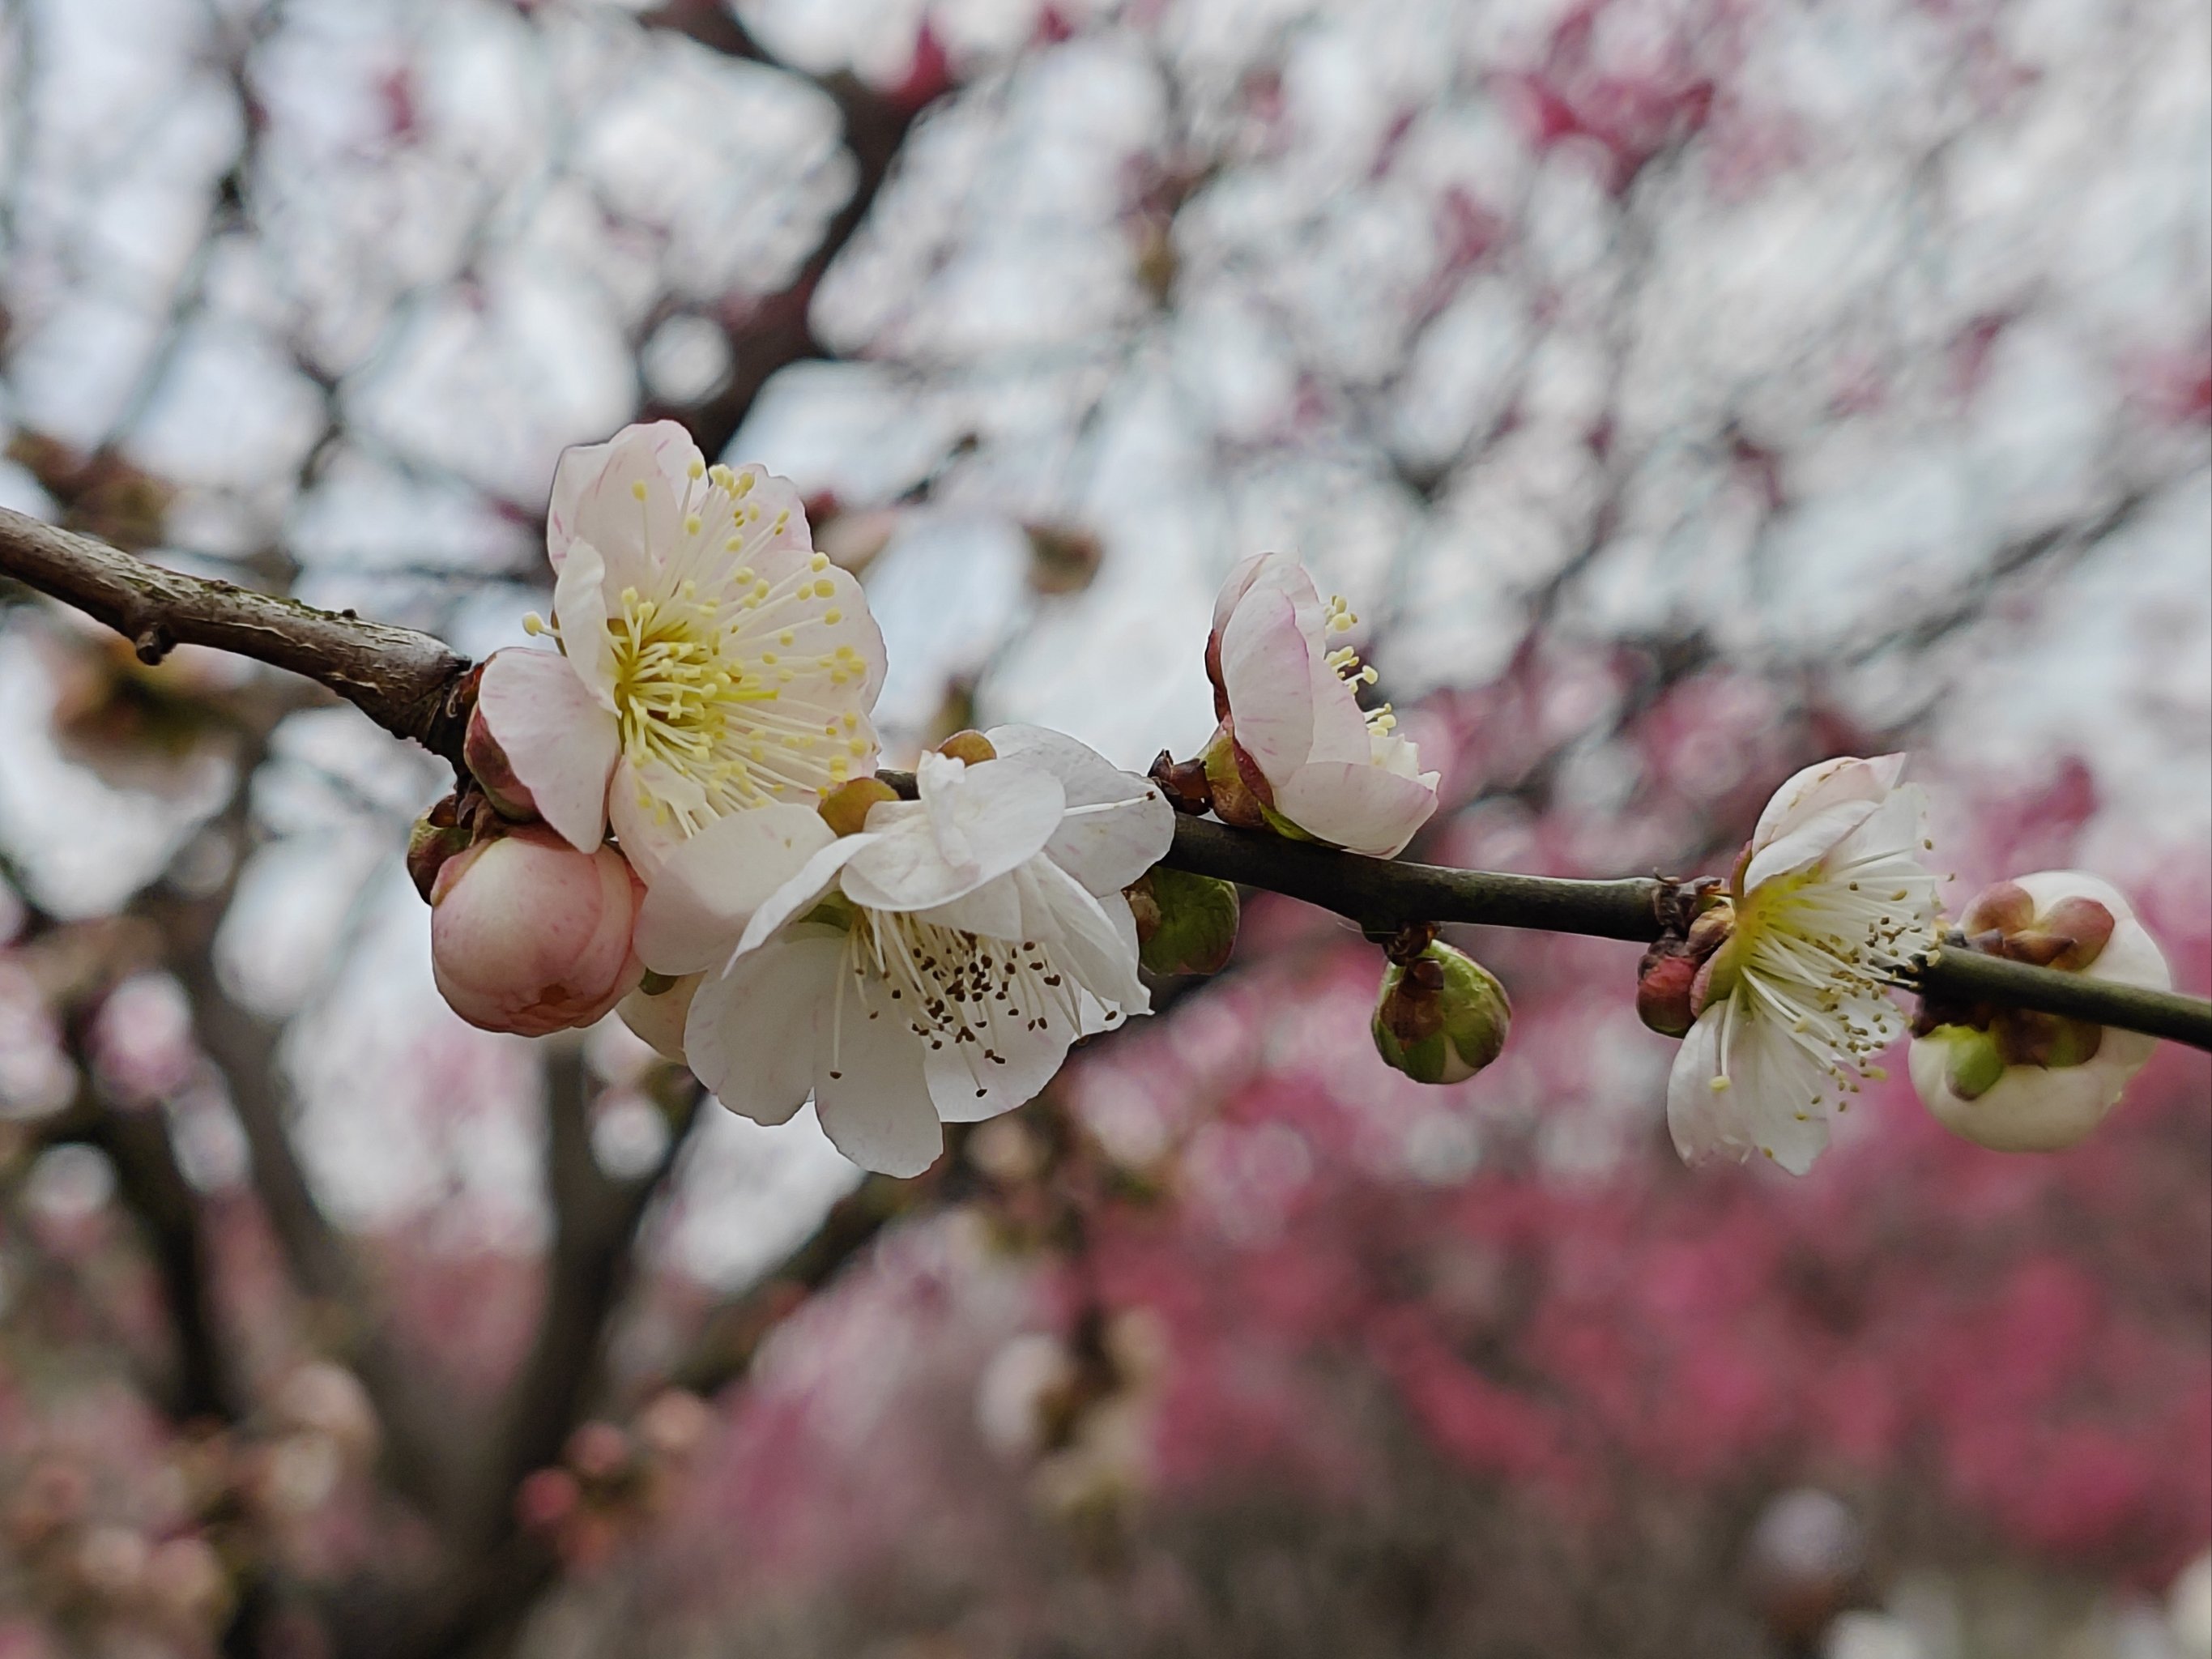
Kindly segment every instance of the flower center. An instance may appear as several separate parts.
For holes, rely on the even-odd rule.
[[[723,651],[719,608],[697,599],[695,583],[685,581],[672,598],[655,599],[625,587],[619,612],[606,623],[613,646],[614,696],[623,751],[635,765],[656,759],[705,783],[727,769],[716,759],[732,705],[775,700],[778,691]]]
[[[1897,1037],[1902,1024],[1888,994],[1894,970],[1929,933],[1923,917],[1924,873],[1899,869],[1899,854],[1887,849],[1838,870],[1809,870],[1771,879],[1735,899],[1735,927],[1716,963],[1716,989],[1729,998],[1729,1018],[1774,1019],[1849,1092],[1857,1091],[1857,1077],[1882,1074],[1865,1062]],[[1727,1087],[1725,1069],[1714,1086]]]
[[[1360,689],[1375,685],[1379,677],[1374,666],[1363,665],[1355,649],[1346,645],[1329,653],[1323,660],[1340,678],[1353,687],[1355,699]],[[1328,634],[1346,633],[1357,624],[1358,619],[1341,596],[1332,596],[1324,610],[1324,627]],[[1386,702],[1373,709],[1362,711],[1371,734],[1377,738],[1389,737],[1397,724],[1391,705]]]
[[[912,914],[856,908],[848,933],[844,962],[867,1020],[887,1017],[903,1020],[911,1034],[933,1051],[971,1044],[979,1060],[997,1066],[1008,1063],[1002,1045],[1015,1032],[1048,1032],[1062,1028],[1070,1042],[1082,1033],[1080,989],[1033,940],[1003,940],[930,923]],[[833,1020],[831,1076],[836,1077],[845,1012],[842,976]]]
[[[765,570],[740,561],[753,541],[786,531],[785,514],[769,522],[753,493],[753,475],[694,465],[679,505],[681,526],[665,545],[654,545],[650,516],[640,528],[656,577],[648,593],[627,586],[607,605],[612,696],[623,754],[636,773],[639,805],[660,823],[676,822],[688,836],[718,815],[780,799],[810,800],[865,769],[875,746],[862,702],[868,667],[854,645],[835,632],[846,621],[828,557],[817,551],[794,561],[781,555]],[[562,638],[561,625],[531,615],[525,631]],[[631,488],[643,515],[650,492],[641,481]]]

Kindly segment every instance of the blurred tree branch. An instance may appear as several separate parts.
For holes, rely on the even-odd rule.
[[[712,0],[672,0],[643,15],[647,25],[684,35],[712,50],[795,76],[815,87],[836,104],[856,172],[852,192],[830,221],[819,244],[786,289],[756,299],[724,323],[732,364],[729,378],[706,402],[678,411],[708,456],[720,453],[737,431],[769,378],[792,363],[829,356],[813,334],[809,312],[817,286],[873,208],[914,121],[939,86],[923,78],[895,92],[880,91],[848,72],[818,76],[798,71],[769,52],[730,9]]]

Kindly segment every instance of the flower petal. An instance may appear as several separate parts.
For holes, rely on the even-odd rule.
[[[1941,1038],[1914,1038],[1907,1063],[1916,1090],[1933,1116],[1954,1133],[1990,1150],[2010,1152],[2057,1152],[2072,1146],[2088,1136],[2121,1098],[2131,1066],[2111,1060],[2101,1046],[2096,1057],[2082,1065],[2051,1069],[2033,1066],[2008,1066],[1996,1083],[1974,1099],[1961,1098],[1950,1085],[1948,1047]],[[2106,1045],[2115,1033],[2106,1030]]]
[[[682,506],[693,465],[704,461],[686,429],[672,421],[629,426],[605,444],[576,447],[564,452],[556,465],[547,514],[548,554],[556,573],[563,570],[577,541],[590,543],[600,551],[609,569],[618,576],[616,586],[642,585],[650,574],[652,550],[672,546],[681,528]]]
[[[669,855],[686,840],[680,822],[666,803],[677,802],[697,816],[705,816],[704,793],[690,780],[676,775],[659,760],[649,760],[641,767],[625,758],[617,761],[610,781],[607,804],[610,826],[641,880],[652,884]]]
[[[684,975],[722,965],[756,912],[835,837],[817,812],[798,805],[772,805],[720,817],[669,854],[650,884],[637,923],[635,949],[648,968],[665,975]]]
[[[1411,778],[1372,764],[1329,762],[1300,767],[1276,787],[1275,810],[1312,836],[1345,849],[1381,858],[1395,857],[1435,811],[1437,773]]]
[[[1801,769],[1777,789],[1756,824],[1751,843],[1754,855],[1824,809],[1848,801],[1878,801],[1896,787],[1909,757],[1902,752],[1866,759],[1850,757],[1836,757]]]
[[[924,1048],[891,1004],[872,1007],[849,1002],[845,1009],[834,1047],[818,1040],[814,1086],[817,1116],[826,1134],[844,1155],[865,1169],[897,1176],[918,1176],[934,1162],[943,1149],[942,1132],[924,1073]]]
[[[619,738],[617,723],[580,679],[568,659],[556,653],[528,649],[505,649],[493,653],[484,664],[478,688],[478,707],[518,781],[528,788],[542,818],[572,845],[586,853],[598,848],[605,836],[608,781],[617,758]]]
[[[1222,632],[1238,603],[1251,592],[1278,592],[1291,600],[1302,628],[1316,633],[1323,626],[1322,601],[1310,575],[1297,556],[1277,551],[1248,556],[1234,568],[1218,594],[1212,625],[1215,634]]]
[[[969,768],[945,757],[925,753],[917,772],[921,811],[896,810],[896,803],[879,806],[870,816],[866,843],[846,868],[841,884],[848,896],[871,908],[917,911],[948,902],[1023,864],[1042,849],[1062,821],[1066,798],[1059,781],[1048,773],[1014,762],[993,759]]]
[[[1794,821],[1792,827],[1755,852],[1743,875],[1743,890],[1747,894],[1768,881],[1810,867],[1821,861],[1880,811],[1879,803],[1864,800],[1839,801]]]
[[[1149,994],[1138,975],[1133,916],[1123,929],[1110,906],[1126,913],[1127,902],[1118,893],[1097,898],[1050,860],[1039,860],[1024,867],[1015,877],[1023,901],[1021,938],[1036,941],[1055,964],[1062,966],[1094,998],[1132,1013],[1149,1012]]]
[[[596,546],[580,540],[573,544],[555,581],[554,608],[564,655],[599,704],[611,713],[616,710],[614,648],[608,628],[609,614],[605,594],[607,574],[605,561]]]
[[[1668,1100],[1669,1127],[1679,1153],[1692,1164],[1724,1156],[1741,1161],[1756,1152],[1767,1156],[1793,1174],[1805,1174],[1829,1142],[1826,1102],[1834,1087],[1832,1074],[1786,1027],[1741,995],[1709,1006],[1686,1038],[1670,1073]]]
[[[1221,682],[1227,693],[1237,743],[1273,783],[1289,776],[1314,748],[1314,649],[1298,627],[1297,617],[1287,597],[1271,589],[1247,594],[1221,634]]]
[[[851,858],[862,848],[870,837],[864,835],[837,839],[820,848],[754,912],[734,950],[738,956],[757,949],[794,917],[805,915],[828,893]]]
[[[1174,837],[1174,811],[1155,785],[1113,766],[1104,757],[1072,737],[1032,726],[1010,725],[994,727],[985,734],[1002,759],[1046,770],[1061,783],[1067,812],[1042,850],[1094,895],[1117,892],[1134,882],[1164,855]]]
[[[685,1063],[683,1039],[690,1006],[704,975],[692,974],[656,994],[648,995],[642,988],[630,992],[617,1006],[617,1014],[630,1031],[663,1056],[681,1064]]]
[[[1017,885],[1019,872],[1001,876],[949,902],[918,913],[919,919],[947,928],[1000,940],[1018,941],[1024,938],[1022,902]]]
[[[684,1035],[688,1064],[726,1108],[764,1125],[784,1123],[803,1105],[813,1087],[817,1048],[823,1043],[824,1022],[840,981],[846,935],[838,928],[800,927],[738,961],[727,974],[706,977],[694,994]]]
[[[927,1085],[934,1114],[945,1122],[980,1121],[1018,1107],[1036,1097],[1059,1071],[1078,1032],[1062,1018],[1041,1024],[1007,1016],[995,1006],[976,1042],[952,1043],[922,1050]]]

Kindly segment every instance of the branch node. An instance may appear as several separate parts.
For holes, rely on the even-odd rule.
[[[139,660],[149,666],[160,665],[175,647],[177,641],[166,623],[157,621],[139,632],[133,640],[135,653]]]

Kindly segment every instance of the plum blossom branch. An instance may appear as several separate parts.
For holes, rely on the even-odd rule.
[[[1283,894],[1337,912],[1377,934],[1421,921],[1553,931],[1638,941],[1656,940],[1663,932],[1662,905],[1680,884],[1653,877],[1605,881],[1543,878],[1366,859],[1196,818],[1179,818],[1174,844],[1164,862],[1172,867]],[[1957,1001],[2014,1006],[2139,1031],[2212,1052],[2212,1002],[2184,994],[2095,980],[1954,948],[1939,948],[1905,965],[1901,988]]]
[[[0,508],[0,572],[114,627],[155,658],[178,642],[193,642],[227,650],[301,674],[346,697],[380,726],[458,762],[468,712],[471,664],[434,637],[167,570],[95,541]],[[1641,942],[1662,936],[1663,902],[1677,884],[1656,878],[1581,880],[1455,869],[1364,857],[1182,816],[1164,863],[1174,868],[1284,894],[1343,915],[1373,933],[1423,921],[1532,928]],[[2183,994],[2089,981],[2075,975],[1940,947],[1900,970],[1906,988],[1925,994],[2033,1009],[2137,1030],[2212,1051],[2212,1002]],[[907,792],[911,778],[885,772],[884,781]]]
[[[175,572],[86,537],[0,507],[0,571],[94,617],[130,639],[141,660],[156,664],[179,644],[191,643],[228,651],[302,675],[353,702],[380,726],[458,762],[465,714],[459,702],[468,662],[433,635],[319,610],[293,599]]]

